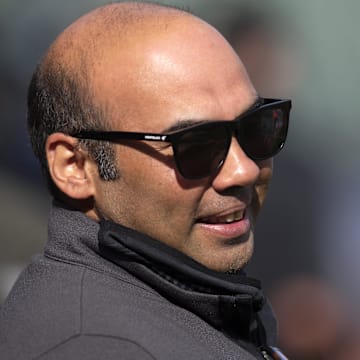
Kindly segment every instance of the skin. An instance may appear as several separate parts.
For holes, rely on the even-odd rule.
[[[171,147],[156,142],[132,142],[115,145],[117,164],[121,174],[118,180],[105,182],[99,177],[96,165],[90,157],[76,146],[77,140],[63,134],[56,133],[49,136],[46,146],[50,172],[55,183],[69,198],[73,206],[79,208],[96,221],[105,218],[142,232],[181,251],[209,268],[222,272],[239,270],[248,262],[253,252],[255,220],[265,198],[272,172],[272,159],[256,163],[246,156],[234,137],[224,165],[218,173],[208,178],[197,180],[184,179],[178,172],[173,159]],[[121,41],[124,46],[116,46],[119,34],[106,42],[101,49],[103,55],[92,67],[92,86],[96,101],[109,113],[109,129],[114,130],[153,132],[160,133],[172,126],[183,121],[231,120],[245,111],[256,101],[257,95],[242,64],[232,49],[217,31],[202,21],[190,15],[167,9],[154,19],[152,15],[144,16],[140,27],[135,26],[130,34],[122,35]],[[99,14],[95,13],[76,23],[65,35],[63,39],[86,34],[83,30],[92,25]],[[230,224],[223,224],[225,216],[235,212],[241,215],[241,219]]]

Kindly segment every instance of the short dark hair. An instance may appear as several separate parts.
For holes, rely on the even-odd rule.
[[[82,130],[105,130],[106,124],[104,111],[94,102],[87,84],[86,70],[84,69],[75,75],[65,69],[58,63],[48,65],[39,64],[32,77],[28,91],[28,111],[27,124],[33,150],[39,161],[47,182],[50,192],[54,197],[58,197],[59,191],[51,179],[48,167],[45,149],[45,144],[48,136],[58,131],[69,135]],[[115,162],[114,150],[111,144],[106,142],[81,140],[78,144],[89,152],[98,165],[100,177],[105,180],[115,180],[118,176],[118,171]]]

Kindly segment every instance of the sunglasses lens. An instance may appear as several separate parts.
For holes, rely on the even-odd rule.
[[[208,176],[216,171],[217,168],[221,165],[225,158],[229,147],[229,137],[226,128],[222,126],[210,126],[204,128],[194,129],[184,133],[180,137],[177,142],[175,153],[178,168],[183,176],[187,178],[200,178]]]
[[[290,101],[280,104],[275,104],[267,103],[264,107],[259,109],[240,118],[232,123],[228,121],[223,123],[219,122],[202,125],[179,133],[176,140],[173,144],[176,163],[181,174],[186,178],[202,178],[214,174],[225,161],[230,144],[232,131],[234,130],[240,146],[249,157],[255,160],[262,160],[267,159],[273,156],[282,149],[286,138],[289,118]]]
[[[263,109],[256,112],[239,121],[239,127],[237,130],[237,134],[240,145],[249,157],[256,160],[260,160],[269,158],[275,155],[283,146],[287,135],[288,119],[288,114],[281,108],[272,108],[268,109]]]

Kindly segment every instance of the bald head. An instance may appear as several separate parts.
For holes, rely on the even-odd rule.
[[[98,66],[105,57],[107,58],[116,52],[129,53],[138,46],[138,42],[148,37],[155,37],[160,33],[166,33],[171,25],[183,18],[195,18],[190,14],[178,9],[149,3],[125,2],[123,3],[111,4],[94,10],[80,18],[62,32],[50,48],[45,57],[41,67],[45,69],[60,66],[64,68],[75,76],[91,76],[92,70]]]
[[[44,146],[47,136],[54,132],[62,132],[68,134],[88,129],[96,130],[114,128],[114,122],[122,118],[124,123],[133,117],[135,112],[143,110],[144,98],[153,94],[155,90],[162,89],[157,95],[158,109],[161,113],[162,103],[167,101],[168,86],[175,86],[183,93],[197,81],[202,81],[201,76],[193,77],[202,73],[204,77],[216,77],[216,67],[222,68],[230,61],[237,66],[218,73],[220,77],[236,78],[234,71],[243,73],[245,87],[249,86],[247,75],[233,50],[216,30],[198,18],[182,10],[157,4],[133,2],[125,2],[108,5],[97,9],[85,15],[64,30],[50,48],[36,72],[30,86],[28,103],[29,107],[28,123],[34,150],[47,173],[47,167]],[[118,175],[110,145],[105,143],[83,142],[99,165],[99,171],[102,178],[108,180],[115,180]],[[207,72],[203,70],[211,58],[212,68]],[[117,123],[117,129],[121,131],[123,124]],[[237,115],[229,113],[229,117]]]

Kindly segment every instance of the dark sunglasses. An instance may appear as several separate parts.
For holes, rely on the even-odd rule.
[[[234,135],[242,149],[248,157],[254,160],[264,160],[272,157],[282,149],[286,140],[291,104],[291,100],[269,99],[260,99],[252,108],[235,119],[228,121],[213,121],[192,125],[183,129],[165,134],[116,131],[82,131],[71,135],[77,138],[118,142],[122,140],[133,140],[165,142],[171,143],[177,168],[182,176],[189,179],[199,179],[215,174],[221,167],[225,161],[229,150],[232,137]]]

